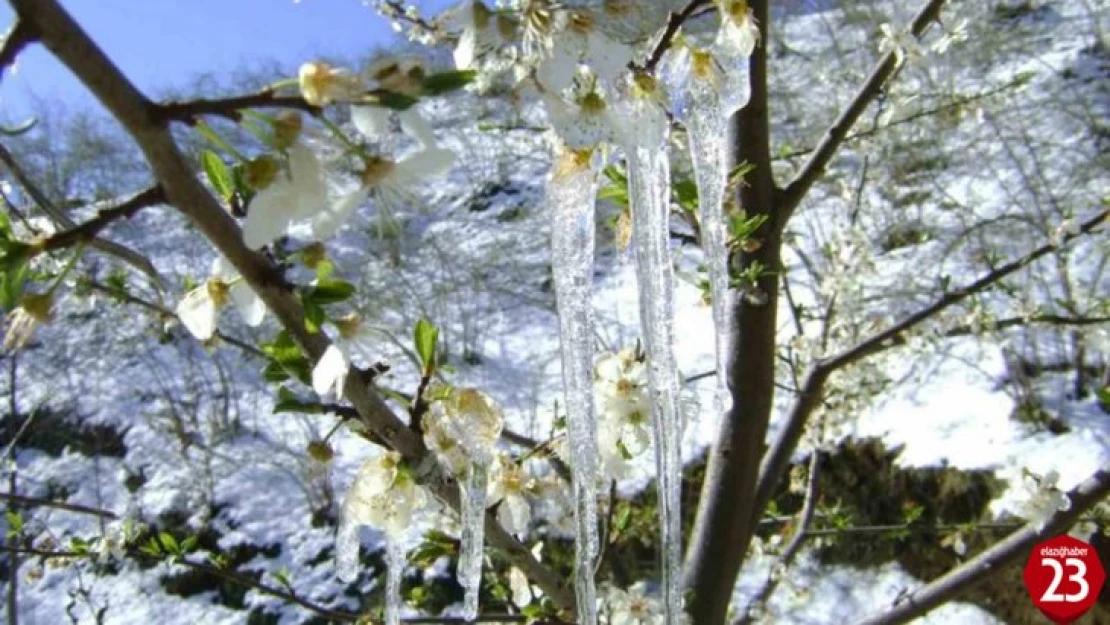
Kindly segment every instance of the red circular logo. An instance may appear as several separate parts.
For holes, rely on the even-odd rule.
[[[1087,543],[1066,535],[1062,535],[1037,544],[1033,549],[1024,570],[1023,577],[1028,593],[1036,606],[1047,618],[1060,625],[1071,623],[1087,612],[1096,602],[1106,578],[1106,573],[1094,548]]]

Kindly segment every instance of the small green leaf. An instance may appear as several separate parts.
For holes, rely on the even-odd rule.
[[[306,301],[310,300],[320,305],[327,305],[341,302],[346,300],[353,296],[355,292],[354,284],[341,280],[330,279],[320,281],[306,290],[302,297]]]
[[[303,303],[305,318],[305,329],[309,332],[314,334],[319,333],[324,323],[327,319],[326,313],[322,307],[316,300],[310,299],[306,299]]]
[[[422,318],[416,324],[414,335],[416,352],[424,369],[424,375],[429,375],[435,370],[436,350],[438,339],[438,330],[431,322],[426,319]]]
[[[167,532],[161,532],[158,536],[158,540],[166,552],[175,555],[179,554],[181,552],[181,548],[177,540],[173,536],[173,535]]]
[[[9,539],[22,533],[24,526],[23,520],[20,514],[16,511],[7,511],[5,514],[5,518],[8,525],[9,526],[7,534]]]
[[[201,162],[206,175],[210,183],[220,196],[225,200],[230,199],[235,189],[235,185],[231,174],[223,160],[214,152],[210,150],[204,150],[201,154]]]
[[[424,93],[427,95],[434,96],[460,89],[474,81],[477,76],[477,72],[473,70],[463,70],[461,71],[451,71],[432,74],[425,77],[422,82]]]

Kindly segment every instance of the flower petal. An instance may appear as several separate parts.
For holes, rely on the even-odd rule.
[[[531,507],[525,498],[519,495],[511,494],[502,501],[498,511],[498,519],[509,533],[518,535],[526,533],[531,519]]]
[[[341,226],[366,199],[368,194],[368,188],[361,187],[356,190],[342,196],[325,211],[317,215],[312,222],[313,237],[321,241],[329,238],[336,233]]]
[[[262,300],[246,282],[238,282],[230,288],[230,299],[248,326],[257,328],[262,322],[266,312],[266,306]]]
[[[247,215],[242,224],[244,243],[253,250],[268,245],[284,234],[289,223],[294,219],[299,208],[291,199],[288,185],[283,182],[277,182],[256,195],[249,205]]]
[[[351,121],[358,132],[368,139],[376,139],[387,133],[389,129],[389,109],[373,106],[351,106]]]
[[[181,322],[198,340],[205,341],[211,339],[214,334],[216,326],[217,308],[209,294],[206,284],[186,294],[179,303],[175,311]]]
[[[345,379],[349,366],[346,357],[338,347],[331,344],[314,367],[312,375],[312,383],[314,391],[321,395],[325,395],[334,388],[338,397],[342,396]]]
[[[586,56],[584,60],[593,70],[600,80],[608,82],[613,82],[625,72],[634,55],[632,48],[626,44],[613,40],[601,32],[593,31],[588,34]]]
[[[437,142],[434,131],[429,123],[419,112],[415,106],[398,113],[398,117],[403,131],[417,139],[424,148],[434,148]]]
[[[555,45],[551,56],[546,59],[537,67],[536,74],[537,79],[543,87],[553,92],[558,93],[571,86],[579,64],[579,56],[566,45]]]

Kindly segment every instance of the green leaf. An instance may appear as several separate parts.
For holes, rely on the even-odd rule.
[[[158,536],[158,540],[166,552],[175,555],[181,553],[181,548],[177,540],[173,536],[173,535],[167,532],[161,532]]]
[[[417,322],[414,333],[414,343],[417,354],[424,368],[424,375],[431,375],[435,368],[436,352],[436,348],[438,340],[438,330],[431,322],[424,318]]]
[[[28,270],[28,265],[25,263],[17,267],[0,274],[0,308],[9,312],[13,310],[18,306],[23,294]]]
[[[333,279],[320,281],[315,285],[307,289],[302,296],[306,302],[310,300],[320,305],[327,305],[342,302],[352,297],[355,292],[355,288],[353,284],[342,280],[335,280]]]
[[[451,71],[432,74],[425,77],[422,82],[424,93],[427,95],[434,96],[460,89],[474,81],[477,76],[477,72],[473,70],[463,70],[461,71]]]
[[[225,200],[230,199],[235,189],[235,185],[232,176],[223,160],[214,152],[210,150],[204,150],[201,154],[201,162],[206,175],[210,183],[220,196]]]
[[[194,535],[193,536],[189,536],[184,539],[181,544],[181,548],[182,552],[190,552],[194,550],[196,546],[198,538]]]
[[[140,547],[139,550],[142,553],[153,557],[160,558],[163,554],[162,545],[153,537],[149,539],[148,543]]]
[[[377,89],[370,92],[365,96],[360,99],[358,103],[363,104],[383,107],[399,111],[407,110],[417,103],[418,99],[408,95],[383,89]]]
[[[672,188],[677,202],[682,209],[688,212],[696,212],[698,203],[698,192],[696,184],[693,180],[687,179],[675,181]]]
[[[6,521],[9,527],[7,532],[7,536],[9,539],[22,533],[24,526],[23,520],[20,514],[16,511],[8,511],[4,513]]]
[[[287,387],[283,386],[278,390],[278,399],[273,409],[274,414],[283,413],[322,414],[327,411],[317,402],[307,400],[298,396]]]
[[[305,315],[305,329],[309,332],[313,334],[319,333],[324,323],[327,319],[326,313],[320,304],[313,300],[305,300],[303,304]]]

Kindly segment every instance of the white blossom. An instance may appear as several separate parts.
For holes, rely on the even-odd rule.
[[[892,51],[899,66],[909,58],[913,60],[919,59],[925,54],[917,40],[909,31],[895,31],[889,23],[880,24],[881,35],[879,45],[879,50],[882,55]]]
[[[645,583],[637,582],[626,590],[612,586],[608,588],[605,599],[605,605],[609,620],[607,625],[663,625],[665,618],[663,607],[658,598],[647,594]],[[688,617],[683,615],[682,623],[688,623]]]
[[[718,10],[721,16],[721,23],[716,40],[716,45],[722,50],[732,54],[746,57],[751,55],[759,41],[759,27],[747,0],[717,0]]]
[[[288,170],[255,196],[248,207],[248,212],[243,224],[244,243],[249,247],[257,249],[269,244],[284,234],[290,223],[297,220],[309,218],[323,210],[327,205],[327,190],[322,167],[312,150],[299,141],[288,149]]]
[[[1059,473],[1052,469],[1039,479],[1027,473],[1024,478],[1024,487],[1028,498],[1020,504],[1018,515],[1035,525],[1039,530],[1043,528],[1057,512],[1070,510],[1071,503],[1066,493],[1057,488]]]
[[[338,335],[314,366],[312,374],[312,387],[317,394],[324,395],[334,390],[337,397],[343,397],[343,389],[352,359],[355,355],[369,353],[372,349],[371,339],[372,335],[357,314],[352,313],[344,316],[334,322]]]
[[[539,65],[536,70],[537,79],[545,89],[558,93],[569,87],[581,65],[587,65],[599,80],[612,83],[625,72],[634,55],[633,49],[628,45],[611,38],[602,31],[594,13],[584,7],[559,13],[561,30],[555,35],[549,54]]]
[[[595,90],[590,90],[569,103],[549,94],[544,94],[544,102],[552,129],[567,148],[577,150],[593,148],[602,143],[614,141],[617,136],[616,132],[620,123],[603,97]]]
[[[390,450],[363,463],[341,506],[336,540],[337,572],[341,579],[351,579],[358,571],[358,529],[362,526],[370,526],[382,530],[392,539],[404,534],[411,525],[414,514],[426,504],[426,495],[403,466],[400,454]]]
[[[490,461],[492,452],[500,438],[503,425],[503,414],[501,408],[485,393],[473,388],[451,389],[448,396],[433,403],[428,418],[446,436],[456,441],[468,458],[469,462]],[[449,466],[453,463],[449,458],[444,460]]]
[[[968,19],[963,19],[954,26],[950,28],[945,28],[941,37],[930,46],[932,51],[938,55],[946,53],[952,45],[964,42],[968,39],[968,34],[967,30],[968,24]]]
[[[325,106],[336,100],[352,99],[364,90],[364,86],[358,78],[345,69],[333,67],[326,63],[320,62],[310,62],[302,65],[299,70],[298,81],[302,96],[309,104],[316,106]]]
[[[241,277],[230,263],[220,255],[213,262],[211,273],[212,277],[203,284],[187,293],[178,304],[175,312],[182,323],[198,340],[207,341],[214,335],[219,311],[229,302],[237,309],[247,325],[255,327],[261,324],[265,314],[265,305],[253,290]]]
[[[495,460],[491,471],[487,505],[492,506],[499,504],[497,515],[499,521],[508,532],[519,535],[526,533],[531,520],[531,507],[526,495],[534,489],[534,482],[511,457],[501,454]]]

